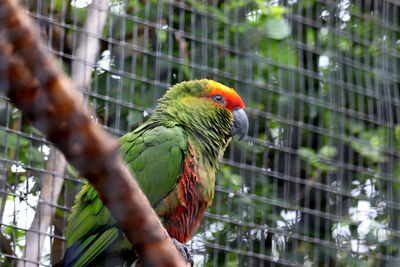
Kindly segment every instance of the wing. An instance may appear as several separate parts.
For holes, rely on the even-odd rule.
[[[181,172],[183,164],[183,160],[187,153],[187,138],[182,129],[178,126],[172,127],[159,126],[148,130],[143,134],[134,132],[121,138],[121,151],[123,159],[128,165],[135,177],[142,190],[149,200],[152,205],[156,206],[168,193],[172,191],[176,184]]]
[[[120,150],[123,158],[130,168],[142,190],[149,200],[152,205],[156,206],[175,186],[179,177],[183,164],[183,160],[187,152],[187,138],[184,132],[180,127],[173,125],[170,127],[150,123],[142,126],[133,132],[123,136],[120,140],[121,146]],[[122,239],[121,235],[108,209],[103,205],[96,192],[91,186],[85,185],[77,197],[75,206],[73,207],[66,231],[67,243],[68,248],[64,260],[64,266],[84,266],[88,264],[106,250],[112,243]]]

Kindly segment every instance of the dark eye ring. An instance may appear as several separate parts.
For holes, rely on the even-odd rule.
[[[218,94],[216,96],[215,94],[212,98],[213,101],[219,104],[224,105],[225,105],[225,101],[224,97]]]

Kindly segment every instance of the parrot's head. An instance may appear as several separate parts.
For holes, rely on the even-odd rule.
[[[244,110],[245,105],[242,99],[233,89],[212,80],[203,79],[179,83],[169,89],[159,103],[157,110],[168,113],[168,114],[195,135],[206,137],[206,141],[213,142],[217,142],[225,140],[225,144],[231,137],[236,135],[240,140],[246,135],[248,128],[248,119]]]

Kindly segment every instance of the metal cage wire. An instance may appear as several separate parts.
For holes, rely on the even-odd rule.
[[[79,87],[107,131],[117,137],[134,129],[153,109],[157,101],[170,86],[180,81],[205,77],[216,80],[236,89],[245,101],[250,123],[248,135],[241,143],[234,139],[223,157],[216,183],[214,202],[189,244],[197,266],[349,266],[396,266],[400,264],[399,236],[400,144],[400,78],[398,73],[400,41],[399,11],[400,5],[396,0],[343,0],[197,1],[109,0],[105,27],[95,37],[100,40],[100,49],[88,88]],[[64,235],[67,218],[75,196],[84,182],[70,166],[63,172],[53,171],[56,163],[49,160],[54,150],[51,144],[20,115],[4,96],[0,96],[0,196],[1,240],[0,263],[6,266],[31,263],[48,266],[60,260],[66,247]],[[30,14],[38,22],[43,37],[51,52],[57,56],[67,73],[71,73],[72,61],[81,59],[75,57],[79,36],[89,34],[84,27],[88,6],[99,0],[23,0]],[[31,226],[39,205],[49,205],[56,208],[49,230],[35,230]],[[24,252],[30,231],[45,236],[44,245],[36,260],[26,260]],[[53,177],[53,183],[62,178],[62,191],[44,202],[41,198],[41,177],[47,173]],[[38,213],[39,224],[43,217]]]

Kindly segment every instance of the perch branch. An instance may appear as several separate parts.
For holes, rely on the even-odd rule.
[[[20,261],[17,267],[30,266],[36,266],[31,262],[39,262],[41,257],[42,252],[46,235],[39,233],[46,233],[51,224],[54,214],[55,208],[45,203],[57,202],[62,188],[63,181],[62,177],[65,175],[66,160],[63,154],[56,148],[52,146],[46,169],[50,172],[45,173],[42,177],[40,200],[31,225],[26,235],[26,246],[24,252],[24,258],[28,261],[25,263]],[[88,12],[82,34],[81,34],[72,66],[72,73],[71,78],[76,88],[90,88],[92,70],[98,54],[99,44],[98,37],[101,33],[107,17],[106,11],[108,7],[108,0],[95,0],[92,4],[88,6]],[[86,101],[82,100],[82,105],[86,105]],[[56,176],[52,175],[55,171]]]
[[[80,95],[74,90],[70,81],[61,70],[39,39],[37,29],[24,10],[18,4],[16,0],[2,0],[0,6],[0,87],[27,118],[53,142],[64,154],[70,163],[85,176],[98,192],[103,202],[109,209],[137,253],[144,266],[184,266],[185,264],[151,206],[119,156],[119,148],[116,140],[107,135],[101,126],[92,122],[90,114],[77,99],[81,99]]]

